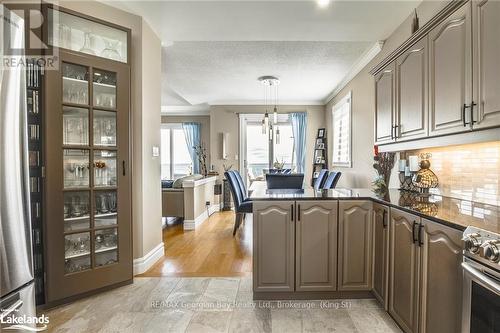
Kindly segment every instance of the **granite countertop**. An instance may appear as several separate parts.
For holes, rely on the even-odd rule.
[[[370,200],[409,212],[419,216],[463,231],[468,226],[473,226],[484,229],[491,232],[500,233],[500,207],[459,199],[435,195],[424,197],[414,193],[406,192],[395,189],[391,189],[383,196],[378,195],[370,189],[337,189],[316,191],[312,188],[306,188],[302,190],[267,190],[264,182],[255,183],[250,188],[250,200],[255,201],[292,200],[338,200],[361,199]]]

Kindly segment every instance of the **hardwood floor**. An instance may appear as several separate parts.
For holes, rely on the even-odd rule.
[[[165,256],[149,270],[140,276],[147,277],[173,276],[184,277],[231,277],[252,275],[252,220],[249,214],[246,220],[240,227],[236,235],[232,237],[232,232],[234,224],[234,212],[216,212],[195,231],[184,231],[182,223],[167,226],[163,231],[163,238],[165,245]]]

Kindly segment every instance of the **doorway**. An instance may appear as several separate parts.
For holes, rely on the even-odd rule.
[[[242,170],[242,175],[247,187],[255,180],[263,180],[266,173],[271,169],[275,168],[276,163],[281,164],[282,168],[289,169],[293,172],[296,166],[294,158],[295,154],[295,148],[292,127],[288,114],[278,114],[277,118],[275,123],[272,115],[269,116],[269,125],[267,126],[263,122],[264,118],[264,114],[240,114],[240,150],[241,154],[240,163],[240,170]]]

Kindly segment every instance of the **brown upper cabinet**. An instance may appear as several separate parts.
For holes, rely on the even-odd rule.
[[[393,142],[395,138],[394,133],[394,126],[396,114],[395,113],[395,100],[394,96],[395,78],[395,65],[393,64],[389,66],[376,76],[375,81],[376,109],[375,124],[376,142],[379,144]]]
[[[337,210],[338,201],[296,201],[296,208],[297,212],[296,227],[296,291],[335,291],[337,282]]]
[[[396,111],[395,136],[398,141],[420,138],[428,136],[427,125],[428,124],[427,117],[427,81],[428,66],[427,37],[418,42],[396,60],[396,71],[397,75],[396,84],[396,96],[397,106]]]
[[[339,201],[339,215],[338,260],[338,291],[371,290],[372,286],[372,207],[372,201],[352,200]]]
[[[373,293],[386,311],[388,307],[388,283],[389,261],[389,208],[386,206],[378,204],[374,204],[373,207],[373,285]]]
[[[430,75],[429,85],[430,89],[430,135],[436,135],[460,132],[472,129],[470,123],[472,95],[472,53],[471,30],[471,7],[469,3],[459,9],[437,26],[429,33]]]
[[[480,129],[500,127],[500,68],[497,63],[500,58],[500,41],[497,34],[500,29],[500,2],[491,0],[465,2],[451,2],[436,16],[440,19],[431,20],[413,36],[374,70],[375,78],[375,144],[386,144],[403,141],[467,132]],[[467,141],[465,136],[463,144]]]
[[[474,79],[473,83],[474,89],[473,100],[477,104],[474,108],[474,128],[483,128],[500,126],[500,68],[499,64],[500,54],[500,2],[492,0],[485,0],[472,2],[473,39]]]

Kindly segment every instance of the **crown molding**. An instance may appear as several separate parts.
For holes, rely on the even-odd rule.
[[[198,105],[174,106],[161,106],[161,115],[164,116],[204,116],[210,114],[210,105],[206,104],[202,104]]]
[[[379,53],[382,49],[385,41],[377,41],[374,45],[365,51],[352,67],[351,67],[349,71],[340,82],[329,95],[325,98],[324,103],[325,105],[329,103],[345,86],[373,60]]]

